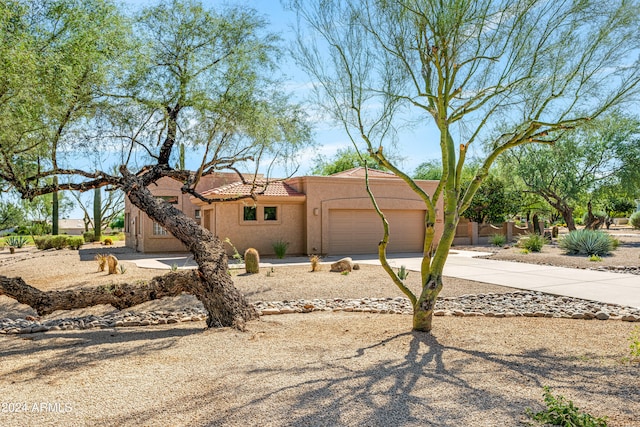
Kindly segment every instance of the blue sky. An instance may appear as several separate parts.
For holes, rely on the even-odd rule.
[[[299,159],[300,165],[296,175],[304,175],[309,173],[313,160],[319,154],[330,157],[336,153],[338,149],[353,146],[343,128],[337,124],[324,121],[313,122],[315,143],[313,148],[304,151]],[[294,38],[293,31],[291,27],[295,20],[295,13],[285,10],[279,0],[264,0],[248,1],[234,0],[220,1],[202,0],[205,6],[214,8],[218,5],[239,5],[251,7],[266,18],[270,24],[269,29],[282,37],[285,42]],[[399,135],[399,143],[398,147],[399,155],[404,158],[401,164],[403,170],[412,173],[419,164],[425,161],[439,156],[439,151],[437,145],[432,144],[427,151],[426,135],[433,135],[423,127],[418,127],[410,131],[405,131]],[[295,100],[301,102],[308,99],[308,89],[312,83],[308,77],[297,67],[293,59],[285,57],[281,66],[286,79],[284,89],[291,93]],[[156,4],[155,0],[121,0],[125,7],[137,8]],[[275,177],[285,177],[289,171],[279,168],[270,174]],[[267,171],[261,168],[261,172]]]
[[[344,130],[340,125],[326,121],[317,121],[313,123],[314,137],[314,143],[312,147],[302,152],[298,161],[300,165],[295,175],[309,175],[314,159],[320,154],[331,158],[339,149],[353,146]],[[291,27],[295,20],[295,14],[285,10],[279,0],[267,0],[247,1],[235,0],[221,1],[201,0],[206,7],[215,7],[219,5],[236,5],[249,6],[265,17],[269,24],[270,31],[278,33],[286,43],[294,38],[293,31]],[[401,168],[411,174],[420,163],[440,156],[438,146],[432,143],[428,145],[427,138],[434,135],[424,127],[418,127],[410,131],[406,131],[399,134],[398,152],[403,159],[400,164]],[[313,84],[305,73],[297,67],[294,60],[285,56],[281,65],[281,69],[285,77],[285,90],[291,93],[293,99],[297,102],[303,102],[308,100],[308,89]],[[126,8],[134,9],[155,4],[156,0],[117,0]],[[289,175],[292,171],[279,167],[275,167],[270,172],[271,177],[284,177]],[[81,208],[77,207],[64,217],[73,218],[82,218]],[[194,157],[190,162],[187,153],[187,167],[193,167],[199,163],[200,159]],[[82,199],[90,205],[92,198],[92,194],[83,194]],[[263,162],[259,171],[263,173],[267,173],[268,162]]]

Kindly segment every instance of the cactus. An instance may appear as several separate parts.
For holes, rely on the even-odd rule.
[[[245,269],[246,273],[251,274],[255,274],[259,273],[259,254],[257,250],[253,248],[249,248],[244,252]]]
[[[406,268],[405,265],[401,265],[399,269],[397,274],[398,278],[402,281],[406,280],[409,274],[409,272]]]

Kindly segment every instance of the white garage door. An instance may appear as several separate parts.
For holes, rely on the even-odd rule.
[[[329,212],[329,254],[344,254],[377,253],[378,242],[383,238],[383,227],[380,219],[374,210],[363,210],[333,209]],[[390,226],[390,234],[387,252],[421,252],[423,248],[424,236],[424,211],[418,210],[385,210]]]

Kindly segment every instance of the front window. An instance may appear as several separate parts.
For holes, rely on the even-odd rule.
[[[251,207],[249,206],[245,206],[244,209],[244,213],[243,217],[244,221],[256,221],[257,219],[257,210],[255,206]]]
[[[153,222],[153,235],[161,236],[165,236],[168,235],[168,232],[159,224],[157,222]]]
[[[277,207],[264,207],[264,220],[267,221],[276,221],[277,219]]]

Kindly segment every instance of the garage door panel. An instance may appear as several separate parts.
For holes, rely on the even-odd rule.
[[[329,213],[329,253],[336,254],[377,253],[377,246],[383,235],[383,229],[380,219],[374,210],[331,209]],[[385,214],[390,224],[390,237],[387,252],[421,252],[424,239],[424,211],[416,210],[386,210]]]

